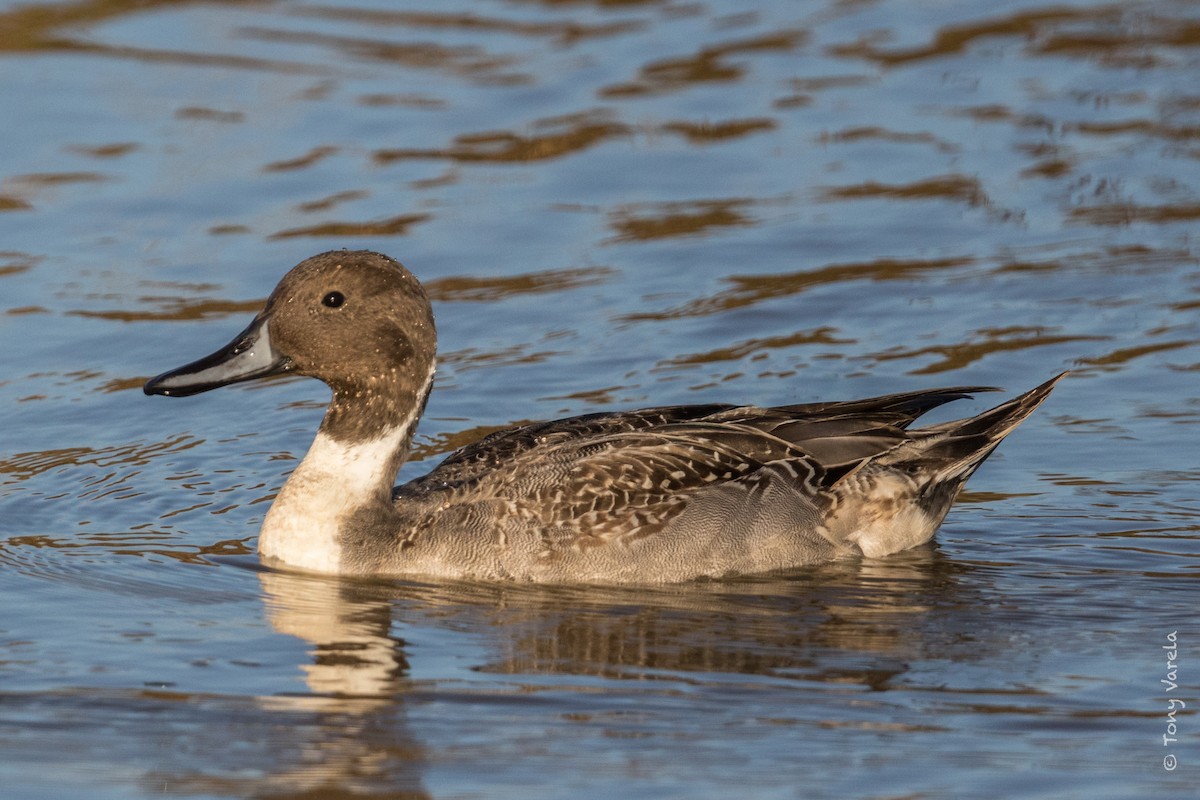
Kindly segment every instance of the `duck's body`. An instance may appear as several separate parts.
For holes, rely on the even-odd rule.
[[[983,387],[939,389],[846,402],[763,408],[716,405],[668,407],[584,416],[505,429],[456,452],[426,476],[392,489],[432,385],[436,352],[432,313],[417,279],[389,257],[367,252],[331,252],[306,260],[286,276],[250,327],[221,352],[147,382],[146,393],[184,395],[276,372],[292,371],[320,378],[333,388],[333,400],[309,453],[288,479],[264,520],[258,548],[266,561],[315,572],[361,575],[412,575],[553,582],[668,582],[771,571],[854,556],[882,557],[931,539],[962,485],[999,442],[1043,401],[1058,378],[976,417],[918,430],[907,429],[922,413]]]

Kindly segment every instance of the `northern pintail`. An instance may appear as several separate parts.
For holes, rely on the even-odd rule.
[[[1040,405],[1061,376],[973,418],[909,430],[915,419],[931,409],[988,387],[953,387],[856,400],[765,408],[710,404],[598,413],[504,429],[456,451],[425,476],[393,488],[434,381],[436,338],[432,308],[419,281],[389,256],[367,251],[332,251],[307,259],[287,273],[249,326],[221,351],[147,381],[145,393],[183,397],[237,382],[286,372],[315,377],[332,388],[332,399],[309,452],[287,479],[263,521],[258,547],[265,562],[309,571],[353,575],[408,575],[569,583],[670,582],[773,571],[848,557],[880,557],[919,545],[933,536],[963,484],[1006,435]]]

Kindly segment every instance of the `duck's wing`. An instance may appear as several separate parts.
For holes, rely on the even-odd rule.
[[[928,498],[931,512],[921,535],[930,535],[959,487],[1004,437],[1043,401],[1058,378],[971,419],[910,431],[905,428],[923,410],[965,395],[965,390],[940,390],[928,396],[902,395],[819,408],[727,408],[693,421],[659,425],[644,430],[565,440],[544,449],[531,449],[507,470],[491,472],[476,483],[477,496],[503,499],[509,512],[539,533],[547,552],[562,548],[585,549],[615,542],[626,544],[662,533],[693,503],[718,516],[738,515],[742,510],[763,508],[786,519],[797,508],[822,518],[840,504],[877,505],[895,517],[894,491],[875,496],[876,483],[893,470],[916,503]]]
[[[675,407],[567,419],[504,430],[456,453],[426,477],[396,489],[397,498],[425,501],[431,513],[482,506],[506,530],[537,533],[545,553],[587,549],[618,542],[626,544],[658,535],[669,537],[707,528],[697,517],[672,529],[671,525],[692,506],[727,521],[763,510],[797,518],[824,519],[840,505],[851,509],[881,503],[895,515],[894,491],[881,499],[872,494],[878,481],[895,475],[917,495],[928,495],[938,502],[928,517],[934,527],[958,488],[996,444],[1044,399],[1054,381],[974,418],[909,431],[908,427],[924,411],[981,389],[963,387],[887,396],[856,401],[767,408],[725,406]]]
[[[466,486],[492,471],[501,470],[531,451],[613,434],[652,430],[663,426],[694,422],[748,426],[803,448],[825,466],[839,472],[898,443],[897,433],[927,411],[951,401],[970,397],[974,392],[995,391],[992,387],[952,387],[893,394],[859,400],[802,404],[769,408],[713,404],[656,407],[632,411],[598,413],[513,427],[493,433],[452,453],[431,472],[396,489],[396,496],[417,496]]]
[[[452,453],[428,474],[395,489],[396,496],[413,496],[465,487],[487,474],[506,469],[531,451],[551,448],[570,441],[586,441],[611,434],[628,433],[695,420],[731,409],[732,405],[708,404],[650,408],[632,411],[591,414],[549,421],[531,423],[497,431]]]
[[[574,439],[528,453],[503,471],[491,472],[477,480],[463,499],[503,499],[509,514],[523,521],[524,527],[538,530],[548,550],[566,547],[584,549],[618,541],[628,543],[661,533],[699,494],[716,486],[752,493],[760,481],[780,477],[816,504],[824,489],[824,469],[811,455],[783,440],[749,426],[701,421],[658,426],[652,429]]]

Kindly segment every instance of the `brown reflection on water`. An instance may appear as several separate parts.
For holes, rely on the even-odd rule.
[[[87,171],[53,172],[17,175],[4,178],[0,184],[8,194],[0,194],[0,211],[10,211],[31,210],[35,208],[32,200],[34,196],[47,194],[60,187],[107,182],[111,178],[103,173]]]
[[[236,301],[213,299],[203,299],[191,300],[175,297],[157,296],[144,296],[137,299],[138,303],[146,305],[157,305],[159,309],[134,311],[120,310],[71,310],[64,313],[70,316],[104,319],[126,322],[155,321],[191,321],[257,312],[263,306],[264,300]]]
[[[1046,54],[1058,54],[1100,60],[1108,66],[1121,67],[1147,68],[1164,64],[1164,60],[1154,51],[1159,48],[1191,48],[1200,45],[1200,25],[1194,21],[1143,13],[1133,9],[1126,11],[1118,5],[1100,9],[1092,14],[1090,21],[1098,24],[1099,29],[1085,30],[1059,30],[1038,39],[1035,52]],[[1137,14],[1137,25],[1121,25],[1127,14]]]
[[[663,125],[661,131],[682,134],[689,142],[696,144],[705,144],[738,138],[758,132],[773,130],[778,127],[778,123],[771,118],[751,118],[728,120],[721,122],[673,122]]]
[[[262,171],[266,173],[298,170],[307,168],[338,152],[338,148],[331,146],[319,146],[313,148],[307,153],[299,157],[271,162],[263,167]]]
[[[580,287],[602,283],[617,275],[616,271],[605,267],[591,267],[546,271],[494,277],[454,276],[432,280],[424,284],[431,300],[442,302],[472,302],[493,303],[520,296],[572,290]]]
[[[860,280],[881,281],[919,278],[929,273],[960,268],[974,263],[976,259],[969,257],[906,260],[886,258],[865,262],[828,265],[814,269],[776,275],[733,275],[723,280],[732,287],[707,297],[698,298],[683,305],[663,311],[628,314],[620,318],[624,321],[663,321],[685,317],[708,316],[774,299],[795,295],[817,286]]]
[[[825,188],[821,193],[823,200],[847,200],[876,198],[910,200],[945,199],[959,201],[973,207],[991,205],[978,179],[963,175],[951,174],[926,179],[905,184],[885,184],[869,181],[849,186]]]
[[[1166,61],[1159,51],[1174,48],[1191,48],[1200,44],[1200,25],[1192,21],[1148,13],[1148,7],[1111,5],[1083,8],[1055,7],[1019,11],[1008,15],[940,27],[928,44],[907,48],[885,48],[867,40],[830,48],[833,55],[864,59],[889,67],[962,54],[980,40],[997,37],[1018,38],[1024,42],[1026,52],[1033,56],[1065,56],[1098,61],[1108,67],[1149,69],[1165,65]]]
[[[1081,133],[1099,136],[1119,136],[1133,133],[1167,140],[1190,141],[1200,137],[1200,126],[1173,123],[1159,120],[1138,119],[1104,122],[1083,122],[1073,123],[1070,128]],[[1184,113],[1197,110],[1177,102],[1169,104],[1162,110],[1165,114]],[[1146,98],[1136,98],[1141,102]]]
[[[557,395],[550,395],[538,398],[539,400],[554,401],[576,401],[569,408],[574,409],[580,401],[587,407],[606,405],[620,404],[628,406],[635,402],[633,398],[642,399],[640,395],[634,395],[630,397],[618,396],[617,392],[628,392],[639,388],[632,385],[618,385],[584,390]],[[571,410],[564,410],[562,414],[570,414]]]
[[[10,196],[0,195],[0,212],[13,211],[18,211],[31,210],[33,206],[27,202],[18,198]]]
[[[305,213],[310,213],[328,210],[340,204],[366,198],[371,194],[365,190],[346,190],[332,194],[320,199],[297,204],[296,210]]]
[[[1112,23],[1121,15],[1116,9],[1083,9],[1053,8],[1029,10],[970,23],[944,26],[939,29],[929,44],[911,48],[884,49],[866,41],[833,48],[832,52],[838,56],[864,58],[886,66],[896,66],[915,61],[944,57],[961,53],[978,40],[998,36],[1016,37],[1035,42],[1045,38],[1047,30],[1064,23],[1077,23],[1090,21]]]
[[[628,135],[631,131],[627,126],[607,120],[603,115],[586,112],[569,116],[536,121],[531,124],[532,129],[551,129],[544,133],[525,135],[504,131],[497,131],[458,135],[450,147],[434,149],[381,149],[374,153],[375,161],[385,164],[400,160],[423,159],[447,159],[457,162],[507,163],[551,160],[584,151],[607,140]]]
[[[1128,225],[1138,222],[1145,222],[1157,224],[1170,224],[1200,219],[1200,203],[1171,204],[1147,206],[1129,202],[1072,208],[1069,213],[1070,220],[1089,224],[1113,226]]]
[[[1072,335],[1055,333],[1048,329],[1012,326],[1007,328],[982,329],[975,331],[974,336],[979,337],[974,341],[940,344],[917,348],[898,347],[869,355],[871,359],[878,362],[913,359],[931,355],[941,356],[939,360],[911,370],[910,375],[933,374],[962,369],[993,353],[1011,351],[1018,351],[1059,344],[1106,340],[1107,336]]]
[[[109,180],[108,176],[95,172],[79,171],[77,172],[60,172],[38,173],[13,176],[5,179],[5,183],[34,189],[58,186],[66,184],[97,183]]]
[[[333,237],[388,236],[399,236],[406,235],[412,226],[430,220],[432,215],[422,213],[409,213],[379,220],[359,222],[327,222],[309,226],[287,229],[273,233],[268,238],[273,240],[303,237]]]
[[[195,120],[224,123],[239,123],[245,121],[245,113],[238,111],[230,111],[205,107],[189,106],[178,109],[174,113],[174,118],[185,120]]]
[[[1108,371],[1114,371],[1123,367],[1129,362],[1145,356],[1187,348],[1200,344],[1200,339],[1187,339],[1183,340],[1173,340],[1132,347],[1121,347],[1099,356],[1085,357],[1078,360],[1083,367],[1093,367]]]
[[[73,145],[67,148],[69,151],[90,157],[103,159],[118,158],[138,150],[140,146],[136,143],[130,142],[119,142],[110,144],[93,146],[79,145]]]
[[[0,476],[10,476],[3,483],[23,481],[47,472],[64,468],[85,466],[105,468],[144,466],[152,459],[168,453],[180,453],[202,444],[204,440],[183,434],[158,442],[143,442],[98,448],[86,447],[77,447],[18,453],[0,460]],[[74,496],[84,499],[94,497],[96,488],[116,476],[117,472],[109,472],[103,477],[95,479],[93,489]],[[127,474],[121,479],[121,483],[131,475]]]
[[[299,8],[297,15],[357,22],[374,26],[397,26],[422,29],[443,29],[507,33],[529,37],[548,38],[560,45],[569,45],[583,39],[611,36],[640,29],[644,24],[633,20],[589,24],[570,21],[531,21],[508,19],[471,13],[449,13],[402,11],[388,11],[358,8],[317,7]]]
[[[0,251],[0,278],[16,275],[26,272],[42,261],[43,257],[20,252],[8,251]]]
[[[493,367],[540,363],[556,357],[566,355],[566,351],[554,350],[534,350],[536,343],[520,343],[503,348],[491,350],[484,350],[477,348],[467,348],[441,353],[438,357],[439,364],[454,366],[455,372],[459,373],[483,367]]]
[[[126,378],[113,378],[100,385],[97,390],[103,393],[111,393],[135,390],[140,390],[145,382],[145,377],[141,376],[135,376]]]
[[[357,104],[368,107],[386,107],[390,106],[410,108],[431,109],[444,109],[448,104],[445,100],[413,93],[388,94],[373,93],[361,95],[357,98]]]
[[[817,139],[823,143],[837,142],[842,143],[850,143],[868,140],[874,140],[906,144],[932,144],[939,152],[952,153],[961,151],[960,146],[940,138],[929,132],[911,132],[895,131],[879,126],[857,126],[834,132],[823,132]],[[952,179],[961,180],[972,180],[964,176],[948,176]]]
[[[606,98],[650,95],[676,91],[698,84],[716,82],[729,82],[741,79],[748,71],[744,59],[730,58],[758,53],[784,53],[793,51],[803,44],[807,38],[806,32],[798,30],[787,30],[707,47],[689,56],[655,60],[641,67],[636,78],[630,82],[612,85],[602,88],[599,93]]]
[[[647,213],[645,204],[618,209],[613,213],[609,224],[617,233],[613,242],[643,241],[700,234],[714,228],[741,227],[753,224],[753,220],[738,210],[752,203],[749,199],[729,199],[657,204],[652,207],[656,213]]]
[[[1050,179],[1061,178],[1073,170],[1077,163],[1077,159],[1063,148],[1043,143],[1022,148],[1030,155],[1040,159],[1020,172],[1021,177],[1038,177]]]
[[[38,574],[44,577],[77,579],[78,571],[66,568],[61,561],[51,564],[47,559],[35,559],[19,552],[21,548],[47,549],[84,559],[90,564],[107,557],[144,557],[156,556],[194,565],[210,565],[214,557],[247,556],[257,553],[249,538],[222,540],[204,545],[180,543],[176,532],[150,529],[143,527],[135,530],[119,531],[99,531],[85,530],[62,536],[44,534],[13,536],[0,541],[0,560],[27,574]],[[122,583],[122,578],[96,575],[89,583],[111,585]],[[180,589],[180,594],[186,595],[186,589]]]
[[[56,4],[52,6],[23,4],[0,13],[0,51],[17,52],[29,50],[46,50],[73,49],[78,43],[67,40],[58,32],[62,29],[84,27],[126,14],[144,12],[148,5],[169,6],[182,4],[180,0],[163,0],[155,5],[141,0],[85,0],[81,2]]]
[[[252,70],[280,71],[294,73],[312,73],[323,71],[304,64],[233,55],[192,53],[127,46],[111,46],[87,38],[71,36],[68,31],[86,30],[126,15],[144,14],[155,8],[162,9],[194,5],[190,0],[83,0],[79,2],[56,3],[50,6],[22,4],[0,13],[0,52],[67,52],[96,54],[151,62],[174,63]],[[255,5],[257,0],[213,0],[214,5]]]
[[[951,116],[966,117],[981,122],[1006,122],[1019,129],[1036,129],[1049,134],[1055,131],[1057,123],[1051,118],[1037,113],[1017,113],[1005,105],[995,104],[976,106],[966,106],[946,111]]]
[[[524,83],[532,80],[528,77],[504,71],[518,62],[517,57],[490,55],[477,45],[445,46],[426,41],[411,41],[403,42],[361,37],[341,36],[323,32],[274,29],[259,27],[242,27],[239,32],[242,37],[263,42],[314,45],[334,51],[338,61],[347,58],[354,60],[383,63],[408,68],[435,70],[489,84],[505,84]]]
[[[996,272],[1041,272],[1061,270],[1068,270],[1073,274],[1096,276],[1118,273],[1130,273],[1150,275],[1172,269],[1182,262],[1194,264],[1200,263],[1188,250],[1169,247],[1152,247],[1140,244],[1128,245],[1111,245],[1097,250],[1057,255],[1011,253],[1004,256]]]
[[[847,345],[854,344],[856,340],[836,337],[837,329],[830,327],[820,327],[812,330],[801,331],[788,335],[749,339],[737,342],[732,345],[707,351],[679,356],[657,362],[656,369],[682,367],[698,364],[740,360],[771,349],[782,349],[805,345]]]
[[[492,425],[475,425],[456,432],[442,432],[432,436],[422,436],[413,444],[409,457],[409,463],[417,462],[444,455],[467,445],[475,443],[491,433],[511,427],[533,422],[535,420],[522,420],[509,423]]]
[[[834,75],[814,78],[795,78],[790,81],[790,86],[795,90],[793,94],[785,95],[778,98],[773,103],[774,107],[782,109],[790,109],[804,107],[812,104],[815,95],[831,90],[863,86],[870,84],[878,80],[878,76],[858,75]]]

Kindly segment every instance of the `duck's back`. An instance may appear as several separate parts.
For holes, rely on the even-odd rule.
[[[479,478],[514,468],[527,457],[538,458],[559,445],[585,446],[616,434],[652,431],[671,427],[678,435],[687,433],[680,425],[695,424],[690,433],[701,440],[715,433],[714,425],[727,430],[750,428],[798,447],[828,467],[865,458],[890,448],[907,438],[904,430],[923,414],[940,405],[984,391],[996,391],[991,387],[955,387],[889,395],[853,401],[813,403],[767,408],[726,404],[680,405],[607,413],[598,413],[522,425],[497,431],[452,453],[431,472],[395,489],[397,498],[464,489],[473,485]]]

